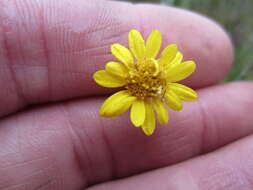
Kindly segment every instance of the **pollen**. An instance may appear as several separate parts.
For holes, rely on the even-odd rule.
[[[165,91],[166,85],[166,78],[162,76],[164,75],[162,71],[160,69],[158,64],[156,60],[152,59],[144,59],[138,63],[132,68],[131,68],[129,72],[129,76],[126,79],[127,82],[126,87],[129,90],[130,94],[140,99],[144,100],[153,97],[162,97]]]

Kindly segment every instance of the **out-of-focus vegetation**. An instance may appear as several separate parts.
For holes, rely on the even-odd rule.
[[[170,5],[184,8],[199,12],[212,18],[220,23],[228,32],[231,36],[235,47],[235,63],[226,81],[239,80],[253,80],[253,0],[127,0],[125,1],[140,2],[145,2],[160,3],[166,5]]]

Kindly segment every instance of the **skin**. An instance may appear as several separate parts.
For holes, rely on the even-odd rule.
[[[228,35],[215,23],[207,18],[188,11],[175,8],[144,4],[135,5],[119,2],[88,0],[37,0],[1,0],[0,5],[0,124],[0,190],[76,190],[80,189],[97,190],[123,190],[127,189],[164,190],[170,189],[177,190],[224,190],[253,189],[253,139],[251,135],[253,131],[253,82],[236,82],[228,84],[217,85],[226,75],[232,63],[233,57],[233,49]],[[198,91],[200,99],[193,103],[186,103],[183,111],[175,113],[171,111],[171,122],[166,126],[157,126],[155,134],[150,137],[145,136],[142,131],[130,125],[128,113],[116,118],[106,119],[98,116],[99,107],[106,97],[116,90],[103,88],[96,85],[92,78],[93,72],[104,68],[106,62],[114,59],[110,54],[110,44],[115,43],[127,44],[127,32],[134,28],[140,30],[146,37],[152,29],[160,29],[164,36],[163,44],[177,43],[187,59],[195,60],[198,66],[196,72],[183,82]]]

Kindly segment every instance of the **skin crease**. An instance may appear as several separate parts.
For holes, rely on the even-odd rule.
[[[253,189],[252,141],[253,123],[252,112],[253,82],[238,82],[229,84],[212,86],[224,78],[232,62],[232,46],[228,37],[222,29],[209,19],[184,10],[153,5],[136,5],[118,2],[87,0],[63,1],[41,0],[1,0],[0,5],[0,113],[0,189],[25,190],[41,189],[46,190],[63,190],[90,189],[94,190],[115,189],[193,189],[230,189]],[[99,107],[107,95],[113,91],[100,87],[94,83],[91,76],[96,70],[104,68],[106,62],[113,59],[109,52],[110,44],[118,42],[127,45],[127,32],[133,28],[139,29],[146,37],[152,29],[160,29],[164,36],[164,44],[177,43],[187,59],[196,60],[199,69],[184,83],[198,90],[200,97],[199,101],[185,104],[183,112],[171,113],[171,122],[166,126],[158,126],[154,135],[147,137],[138,129],[131,126],[128,113],[117,118],[105,119],[98,116]]]

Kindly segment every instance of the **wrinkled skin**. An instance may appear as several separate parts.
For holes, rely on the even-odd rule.
[[[135,5],[119,2],[88,0],[1,0],[0,5],[0,162],[0,190],[76,190],[80,189],[97,190],[126,190],[130,189],[147,190],[203,190],[248,190],[253,189],[253,117],[253,82],[236,82],[228,84],[217,85],[226,75],[232,63],[233,57],[233,49],[228,36],[217,24],[202,16],[180,9],[155,5]],[[177,43],[186,58],[195,60],[198,66],[197,71],[184,83],[198,90],[200,97],[198,102],[186,103],[183,111],[171,114],[171,122],[166,126],[158,126],[155,134],[150,137],[145,136],[142,131],[130,125],[128,113],[117,118],[105,119],[98,116],[99,107],[105,98],[116,90],[99,87],[92,79],[92,74],[99,69],[103,69],[106,62],[113,59],[109,51],[111,44],[116,42],[127,45],[127,32],[134,28],[139,30],[146,36],[153,29],[160,29],[164,37],[164,46],[169,43]]]

